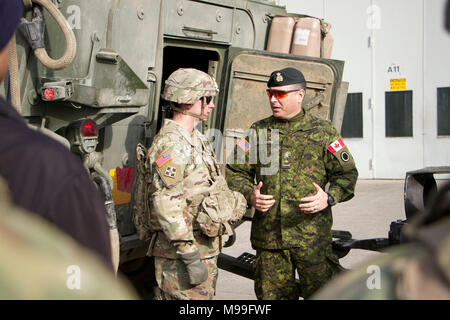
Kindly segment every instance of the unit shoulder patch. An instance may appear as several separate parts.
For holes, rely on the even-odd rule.
[[[354,165],[354,160],[347,147],[341,138],[339,138],[328,146],[327,149],[336,159],[345,171],[346,170],[351,169]]]
[[[154,162],[156,171],[166,187],[166,188],[170,188],[178,184],[183,179],[183,175],[181,166],[177,163],[177,159],[173,155],[172,150],[168,149],[160,155]]]
[[[167,188],[170,188],[176,185],[182,181],[183,179],[181,167],[179,165],[172,163],[167,163],[167,164],[160,167],[156,166],[156,170],[158,173],[163,182]]]

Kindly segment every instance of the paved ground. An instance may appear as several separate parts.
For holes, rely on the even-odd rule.
[[[354,239],[383,238],[388,237],[389,226],[392,221],[405,220],[405,214],[403,200],[403,180],[358,180],[355,196],[351,201],[339,204],[333,208],[334,230],[346,230],[351,232]],[[219,276],[217,286],[216,300],[251,300],[256,299],[253,288],[253,281],[233,274],[224,270],[219,270]],[[251,247],[249,239],[250,233],[250,223],[246,222],[237,229],[237,241],[231,248],[224,248],[223,253],[236,257],[244,252],[255,253]],[[341,264],[346,268],[353,268],[382,253],[360,250],[352,250],[347,256],[340,260]]]

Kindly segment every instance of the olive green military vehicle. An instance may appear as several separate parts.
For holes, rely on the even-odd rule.
[[[141,289],[147,285],[143,279],[151,279],[150,262],[145,256],[148,244],[140,240],[137,234],[132,215],[136,149],[138,143],[149,146],[169,111],[163,104],[160,95],[165,79],[179,67],[197,68],[210,74],[217,80],[220,90],[214,101],[216,106],[203,130],[216,129],[222,136],[213,140],[219,158],[225,159],[227,151],[223,148],[229,142],[241,138],[252,122],[270,115],[271,111],[265,92],[266,83],[272,70],[295,66],[304,73],[308,84],[304,106],[307,111],[333,122],[340,130],[345,105],[347,84],[342,82],[344,61],[269,51],[267,45],[272,23],[276,17],[290,17],[297,19],[305,16],[287,13],[285,8],[271,1],[257,0],[62,0],[23,0],[25,8],[24,18],[41,26],[45,32],[45,48],[33,48],[23,33],[18,31],[15,36],[15,49],[10,66],[11,75],[0,88],[0,93],[12,102],[30,125],[56,138],[77,154],[104,194],[111,228],[117,228],[120,235],[120,271],[124,273]],[[219,266],[245,276],[248,265],[242,259],[221,255]],[[36,35],[31,27],[28,34],[31,41]],[[43,20],[39,14],[36,5],[42,6]],[[232,236],[226,245],[232,245]]]

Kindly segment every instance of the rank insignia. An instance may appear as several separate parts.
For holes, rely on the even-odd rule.
[[[276,75],[276,81],[278,82],[282,82],[283,80],[283,78],[280,72],[279,71]]]
[[[171,151],[167,151],[155,160],[155,162],[159,168],[165,164],[166,163],[172,160],[172,156],[170,152]]]
[[[166,176],[173,178],[176,176],[177,169],[175,167],[167,166],[167,167],[164,174]]]
[[[251,146],[248,141],[247,141],[243,138],[236,144],[245,152],[247,152],[251,147]]]

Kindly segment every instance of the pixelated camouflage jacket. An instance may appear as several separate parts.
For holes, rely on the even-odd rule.
[[[149,255],[176,259],[179,253],[199,251],[202,258],[210,258],[219,254],[219,237],[207,237],[202,234],[196,221],[200,204],[207,194],[212,182],[212,175],[221,173],[216,161],[211,147],[205,136],[195,129],[192,135],[184,128],[176,122],[166,119],[164,125],[154,140],[147,157],[152,171],[153,183],[150,192],[151,209],[150,226],[153,230],[158,232],[155,244],[149,251]],[[166,161],[162,158],[166,154]]]
[[[331,243],[332,216],[330,206],[317,214],[305,214],[298,207],[302,198],[317,193],[312,183],[316,183],[324,190],[327,183],[330,183],[328,194],[333,196],[336,203],[348,200],[353,197],[358,174],[354,161],[346,146],[334,154],[327,148],[340,139],[340,135],[331,123],[308,114],[303,111],[289,120],[278,119],[272,116],[254,123],[249,130],[248,140],[250,149],[244,152],[245,148],[236,148],[236,158],[227,160],[226,178],[230,188],[241,192],[246,197],[248,204],[256,182],[263,181],[261,194],[273,195],[276,202],[267,213],[256,212],[252,220],[251,241],[254,248],[276,249],[300,247],[306,250],[310,247],[322,243]],[[262,158],[267,152],[269,161]]]

